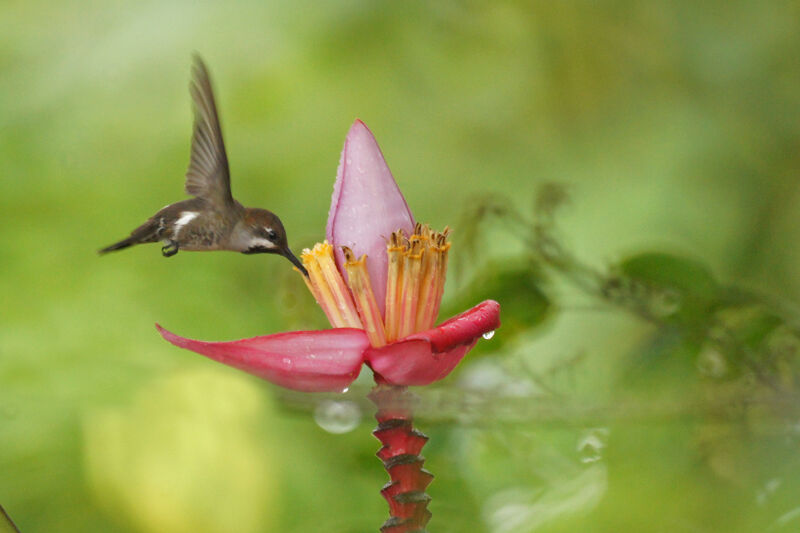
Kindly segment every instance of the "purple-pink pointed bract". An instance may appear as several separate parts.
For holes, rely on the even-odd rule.
[[[356,120],[347,135],[339,164],[326,231],[328,241],[333,245],[340,270],[343,262],[342,246],[349,246],[357,257],[367,253],[367,266],[376,300],[382,315],[385,311],[385,301],[387,270],[386,242],[392,232],[402,229],[409,235],[414,228],[414,218],[387,165],[375,138],[363,122]]]
[[[340,392],[346,388],[358,377],[363,360],[363,352],[370,344],[363,330],[347,328],[316,331],[301,331],[281,333],[228,342],[207,342],[183,338],[157,325],[157,329],[165,339],[176,346],[199,353],[219,362],[232,366],[286,388],[309,392]]]

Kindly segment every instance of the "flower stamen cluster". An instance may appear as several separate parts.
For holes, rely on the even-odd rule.
[[[380,347],[412,334],[434,327],[443,293],[450,245],[448,228],[441,232],[433,231],[430,226],[417,223],[409,236],[401,229],[392,233],[387,243],[388,268],[386,286],[385,315],[380,310],[372,287],[365,254],[358,258],[349,247],[343,245],[345,280],[336,267],[332,245],[325,241],[303,251],[301,259],[308,272],[304,280],[333,327],[351,327],[364,329],[372,347]]]
[[[449,247],[448,236],[450,231],[447,227],[441,232],[432,231],[429,226],[417,223],[412,234],[407,239],[401,229],[393,233],[387,246],[389,261],[386,300],[386,320],[387,340],[391,342],[417,332],[427,330],[433,326],[437,317],[444,289]]]
[[[301,255],[301,260],[308,273],[308,277],[303,276],[304,281],[333,327],[338,328],[353,328],[364,329],[355,307],[351,294],[336,265],[331,244],[326,239],[323,243],[318,243],[311,249],[304,249]]]

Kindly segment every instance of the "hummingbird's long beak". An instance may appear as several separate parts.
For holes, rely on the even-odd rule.
[[[292,262],[301,272],[304,276],[308,277],[308,273],[306,269],[301,262],[293,253],[288,247],[282,250],[281,254]]]

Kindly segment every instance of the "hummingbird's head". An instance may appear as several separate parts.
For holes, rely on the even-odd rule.
[[[270,253],[279,254],[287,258],[306,276],[306,270],[302,264],[291,251],[288,245],[286,233],[282,223],[278,216],[267,210],[255,208],[246,208],[245,215],[239,225],[235,240],[237,249],[244,254]]]

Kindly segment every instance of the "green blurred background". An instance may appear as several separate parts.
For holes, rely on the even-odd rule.
[[[321,239],[344,133],[357,116],[372,128],[417,220],[455,227],[454,264],[444,306],[450,311],[492,295],[503,303],[505,327],[467,358],[460,371],[422,396],[419,427],[432,438],[424,453],[434,474],[431,531],[797,531],[800,527],[800,416],[795,409],[797,332],[793,304],[800,295],[800,62],[800,8],[796,2],[254,2],[62,2],[5,0],[0,6],[0,295],[0,502],[22,531],[223,532],[315,531],[374,532],[388,514],[378,491],[387,477],[376,457],[369,406],[362,401],[369,375],[342,398],[303,398],[164,343],[153,322],[190,337],[222,340],[325,325],[299,278],[277,257],[181,253],[166,261],[154,244],[99,258],[94,251],[120,238],[163,205],[181,199],[191,128],[188,82],[191,53],[201,52],[213,75],[238,200],[278,212],[296,251]],[[555,261],[524,236],[536,234],[535,190],[543,181],[564,183],[572,200],[555,215],[557,243],[575,257]],[[500,216],[477,218],[487,198],[495,198]],[[530,225],[501,212],[514,208]],[[653,312],[653,296],[669,300]]]

